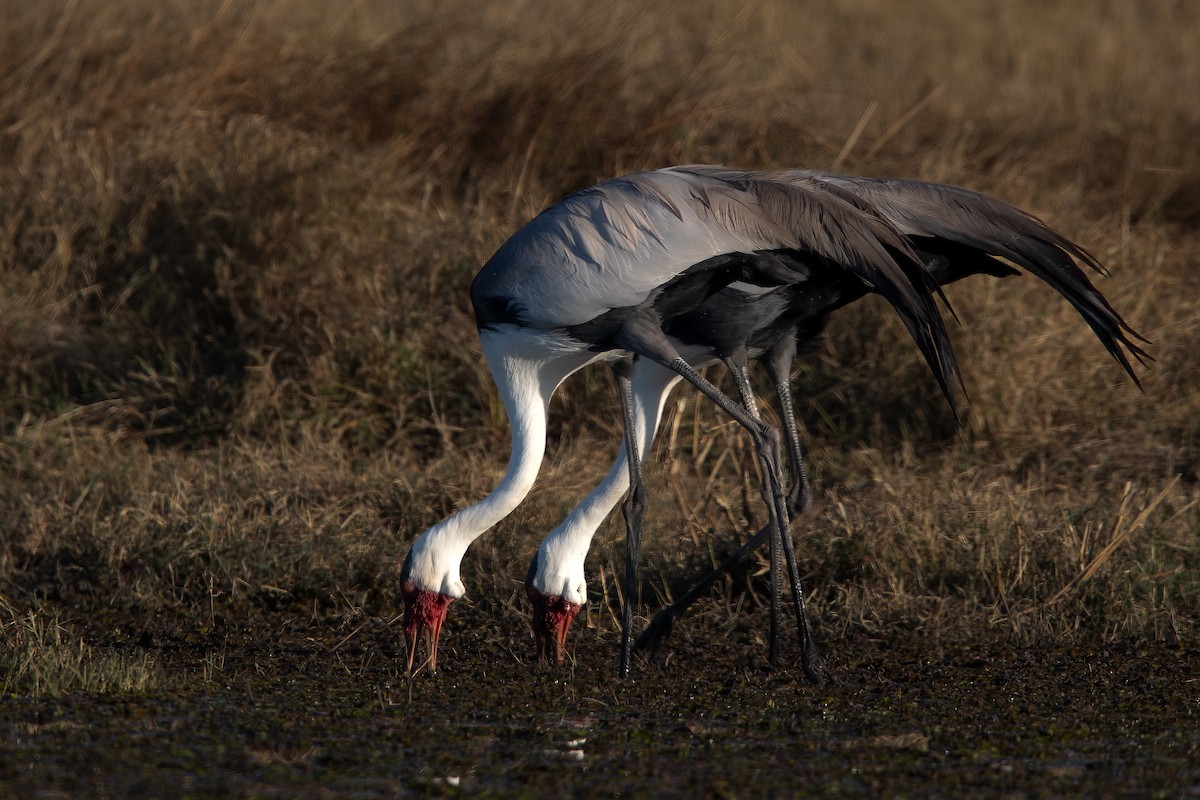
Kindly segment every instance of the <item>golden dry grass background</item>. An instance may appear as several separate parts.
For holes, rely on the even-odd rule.
[[[1155,343],[1142,394],[1121,373],[1067,304],[1035,279],[974,279],[949,288],[971,407],[960,432],[904,333],[881,304],[866,299],[834,320],[828,343],[796,376],[817,494],[815,509],[796,529],[822,635],[914,627],[932,635],[1193,636],[1200,606],[1198,476],[1200,150],[1200,9],[1190,2],[831,2],[566,3],[366,2],[74,2],[11,4],[0,25],[0,590],[14,622],[31,609],[81,623],[132,612],[189,627],[283,607],[351,619],[397,612],[396,569],[414,535],[495,485],[508,457],[508,428],[475,339],[467,291],[472,275],[513,229],[563,193],[618,173],[691,161],[754,167],[795,166],[953,182],[991,193],[1034,212],[1097,254],[1113,273],[1096,283],[1131,324]],[[760,515],[744,441],[685,391],[677,392],[653,460],[646,596],[676,590],[752,529]],[[463,569],[471,596],[494,615],[524,615],[519,584],[537,541],[602,475],[619,439],[611,380],[601,369],[571,379],[554,404],[549,457],[530,501],[471,549]],[[597,625],[607,625],[605,581],[621,554],[620,529],[609,521],[588,564]],[[741,590],[738,582],[708,609],[719,616]]]

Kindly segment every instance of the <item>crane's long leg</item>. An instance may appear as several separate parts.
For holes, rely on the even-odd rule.
[[[809,679],[819,680],[814,665],[815,651],[807,618],[798,563],[789,526],[785,524],[776,528],[771,538],[771,549],[772,593],[777,593],[779,589],[778,575],[782,572],[778,557],[781,549],[787,566],[798,629],[802,666]],[[730,365],[749,412],[757,417],[759,412],[750,384],[747,365],[743,363]],[[785,420],[792,422],[789,436],[796,446],[793,456],[803,469],[802,458],[799,454],[798,434],[795,429],[794,416],[785,413]],[[772,618],[771,661],[776,661],[778,646],[776,637],[777,619]],[[787,410],[791,410],[790,393],[785,376],[782,386],[781,405]],[[773,617],[778,615],[778,601],[775,595],[772,604]],[[786,508],[781,512],[785,514],[790,510]]]
[[[669,365],[738,422],[750,433],[763,469],[771,513],[770,526],[775,529],[781,541],[788,537],[789,518],[778,459],[779,447],[779,435],[777,431],[730,398],[717,387],[705,379],[682,358],[676,357]],[[802,648],[802,665],[809,676],[814,678],[807,651]]]
[[[793,485],[787,496],[789,513],[794,517],[809,510],[812,500],[812,492],[803,458],[803,452],[795,420],[793,400],[790,389],[790,367],[795,355],[795,341],[790,337],[772,350],[767,364],[775,385],[789,450],[793,475]],[[636,641],[636,648],[652,654],[660,642],[670,635],[675,620],[700,598],[707,595],[715,582],[729,572],[765,542],[772,533],[773,525],[769,523],[687,592],[657,614]],[[802,664],[809,679],[819,680],[820,663],[806,615],[798,573],[793,566],[789,568],[793,586],[793,599],[796,603],[802,653]],[[784,535],[783,540],[791,545],[790,535]],[[792,563],[795,563],[793,546]]]
[[[651,311],[627,320],[613,337],[616,344],[627,351],[653,360],[673,370],[687,380],[750,433],[759,458],[764,464],[764,480],[768,485],[769,508],[773,508],[772,521],[782,539],[788,535],[789,521],[778,458],[779,450],[779,434],[776,429],[750,414],[747,410],[698,373],[675,349],[666,338],[655,315]],[[809,676],[814,678],[807,650],[802,650],[802,665]],[[640,470],[637,478],[630,481],[634,486],[640,481]],[[636,460],[631,458],[631,469]],[[626,617],[631,619],[631,612],[627,612]]]
[[[622,612],[622,637],[619,673],[623,678],[629,674],[632,651],[632,638],[633,618],[638,596],[637,566],[639,559],[641,532],[645,508],[645,490],[637,441],[636,421],[633,406],[633,395],[629,372],[623,365],[615,370],[619,385],[630,479],[629,493],[621,509],[627,528],[623,607]]]
[[[796,422],[795,406],[790,387],[792,367],[798,351],[797,334],[780,338],[769,350],[765,363],[775,388],[786,441],[788,446],[792,473],[792,484],[788,494],[789,510],[793,519],[809,510],[813,499],[812,490],[803,456],[803,450]],[[809,332],[806,339],[816,335]]]
[[[812,505],[812,491],[804,461],[790,386],[791,370],[797,351],[796,336],[788,336],[777,342],[768,354],[767,365],[775,387],[791,458],[793,484],[788,499],[789,510],[798,515],[807,511]],[[810,680],[819,681],[823,670],[812,636],[805,606],[798,562],[790,530],[785,530],[783,536],[784,555],[787,561],[798,630],[802,667]]]
[[[759,462],[764,474],[763,495],[768,507],[769,519],[767,528],[773,532],[770,538],[770,567],[769,571],[770,601],[769,660],[772,665],[778,661],[779,647],[780,609],[783,536],[779,533],[784,526],[780,525],[773,499],[770,495],[769,481],[765,477],[768,464],[760,457]],[[744,352],[725,360],[726,364],[734,378],[744,407],[751,417],[761,421],[761,415],[750,383],[747,364]]]

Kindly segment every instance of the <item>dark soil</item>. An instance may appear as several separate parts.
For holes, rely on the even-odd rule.
[[[187,636],[108,625],[107,644],[148,650],[166,671],[171,688],[136,697],[71,696],[58,699],[7,698],[0,705],[0,783],[5,797],[191,797],[624,796],[733,797],[825,795],[951,797],[976,796],[1200,796],[1200,647],[1151,642],[1023,646],[997,638],[961,643],[907,637],[875,640],[860,635],[824,643],[835,681],[814,687],[795,669],[766,669],[756,637],[762,618],[726,630],[691,619],[682,623],[662,663],[638,664],[627,681],[615,678],[617,637],[607,629],[575,630],[573,662],[555,669],[530,664],[531,639],[515,620],[501,631],[494,612],[470,607],[452,609],[439,674],[405,678],[399,630],[376,620],[340,626],[270,615],[245,629]]]

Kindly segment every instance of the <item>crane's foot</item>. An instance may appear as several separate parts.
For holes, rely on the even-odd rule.
[[[638,637],[634,644],[634,649],[639,652],[644,653],[647,660],[652,659],[656,653],[658,648],[671,634],[675,621],[680,614],[671,607],[666,607],[657,614]]]
[[[827,667],[823,659],[818,656],[811,656],[801,660],[801,668],[806,678],[812,683],[816,685],[820,685],[834,682],[833,674]]]
[[[817,686],[833,684],[836,683],[833,673],[828,670],[824,665],[817,667],[811,667],[805,671],[806,678],[812,683]]]

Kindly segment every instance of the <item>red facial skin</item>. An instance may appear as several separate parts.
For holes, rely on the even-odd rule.
[[[405,581],[402,587],[402,593],[405,607],[403,627],[408,649],[407,663],[409,674],[413,672],[418,634],[423,634],[429,656],[430,672],[437,672],[437,652],[441,628],[453,598],[442,594],[419,588],[411,581]]]
[[[550,657],[549,649],[553,647],[553,656],[556,663],[562,663],[564,659],[566,638],[569,627],[581,609],[581,605],[569,602],[560,596],[547,595],[527,584],[527,594],[533,606],[532,628],[537,640],[538,658],[543,661]]]

